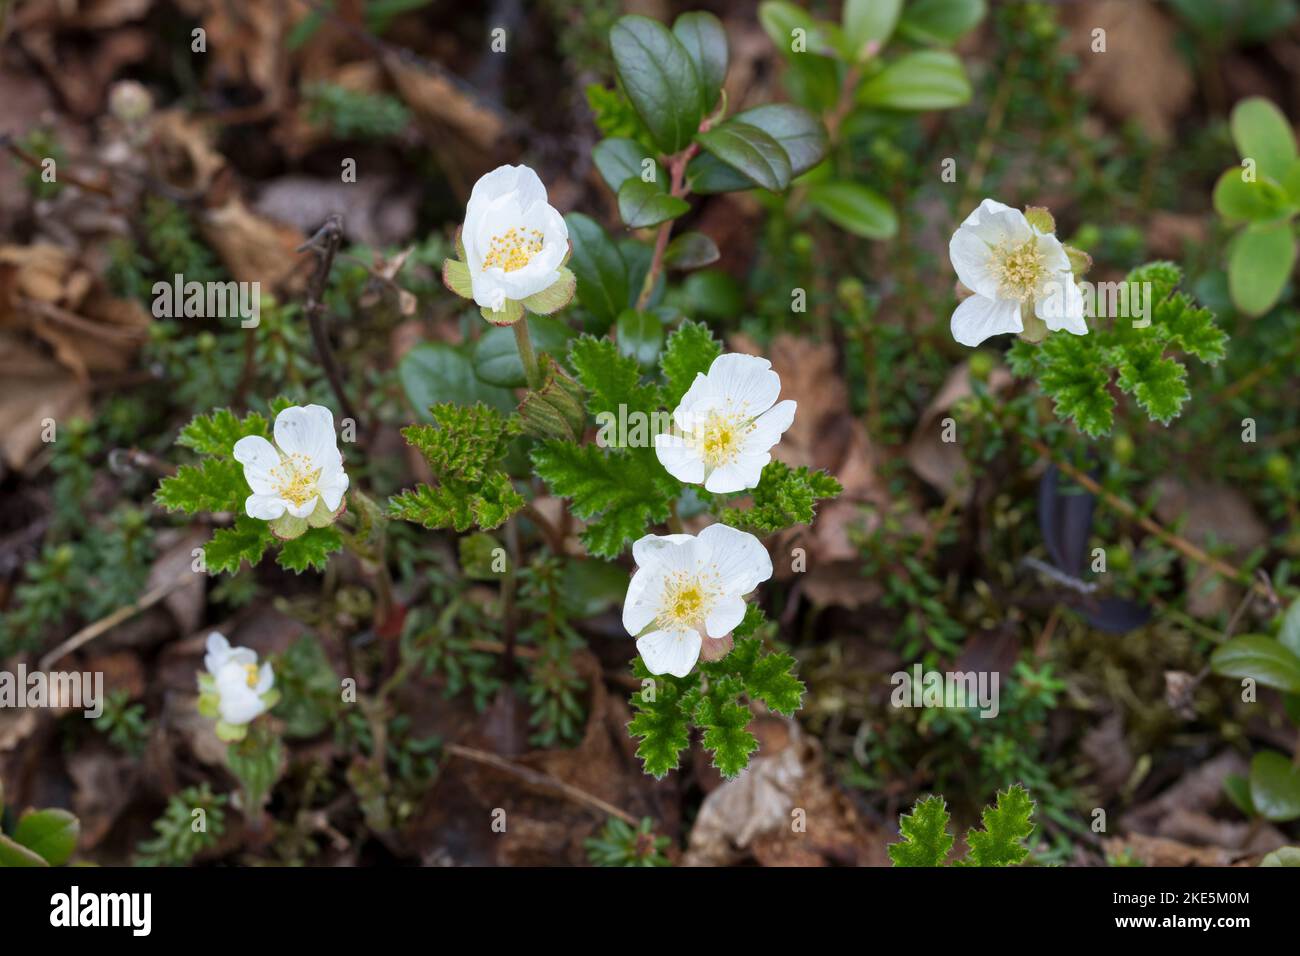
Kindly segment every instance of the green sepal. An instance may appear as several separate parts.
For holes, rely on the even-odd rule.
[[[494,325],[509,326],[518,321],[524,315],[524,306],[520,301],[506,299],[502,304],[502,308],[498,310],[488,307],[480,307],[482,317]]]
[[[557,279],[547,288],[521,300],[522,306],[530,312],[540,315],[550,315],[568,305],[572,300],[576,291],[576,278],[573,272],[567,268],[559,268],[557,275]]]
[[[473,289],[471,276],[467,264],[460,260],[448,258],[443,263],[442,277],[444,285],[455,294],[462,298],[473,299]]]

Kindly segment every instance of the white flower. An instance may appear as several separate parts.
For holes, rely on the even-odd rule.
[[[698,659],[704,637],[724,638],[743,620],[746,608],[744,596],[773,575],[770,556],[756,537],[726,525],[716,524],[705,528],[698,537],[689,534],[647,535],[633,544],[633,554],[637,568],[629,584],[623,611],[624,628],[637,638],[637,647],[650,673],[687,676]]]
[[[558,211],[548,204],[546,189],[535,172],[529,167],[504,165],[481,177],[472,190],[461,235],[475,302],[481,307],[502,311],[507,300],[519,301],[549,288],[560,279],[559,271],[569,252],[568,227]]]
[[[293,537],[304,532],[308,524],[317,527],[329,524],[340,511],[343,495],[349,484],[335,436],[332,414],[329,409],[318,405],[287,407],[277,415],[273,429],[275,445],[260,436],[246,436],[235,443],[232,456],[244,466],[244,475],[253,493],[245,501],[247,516],[275,522],[274,530],[283,537]]]
[[[1074,279],[1067,251],[1055,235],[1030,221],[1023,212],[986,198],[955,232],[950,243],[950,259],[959,279],[975,293],[960,303],[951,318],[951,332],[958,343],[974,347],[991,336],[1008,332],[1023,333],[1026,321],[1040,320],[1051,330],[1065,330],[1078,335],[1087,334],[1082,295]],[[1050,216],[1043,211],[1044,222],[1050,223]]]
[[[656,454],[666,470],[681,482],[703,484],[707,491],[718,493],[734,492],[757,486],[764,466],[771,460],[770,451],[793,422],[797,402],[790,400],[775,402],[780,392],[780,378],[766,359],[739,353],[727,353],[714,360],[707,374],[699,373],[672,416],[678,432],[655,435]]]
[[[273,706],[278,695],[273,692],[274,676],[270,663],[265,661],[259,668],[255,651],[242,647],[233,648],[222,634],[214,631],[208,636],[204,661],[208,673],[200,676],[200,710],[219,719],[219,731],[225,737],[235,737],[226,728],[243,727]]]

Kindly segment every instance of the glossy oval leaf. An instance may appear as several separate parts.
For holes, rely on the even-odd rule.
[[[1270,101],[1261,97],[1251,97],[1236,104],[1232,111],[1230,121],[1232,136],[1241,157],[1253,159],[1259,172],[1281,182],[1297,156],[1297,150],[1293,129],[1284,114]]]
[[[711,264],[720,258],[720,252],[712,239],[701,232],[687,232],[676,237],[669,243],[664,256],[664,263],[667,267],[682,270],[701,268]]]
[[[1213,204],[1216,211],[1229,222],[1272,220],[1291,212],[1291,201],[1282,188],[1271,180],[1244,181],[1242,177],[1243,169],[1234,167],[1225,171],[1217,181],[1213,191]]]
[[[1257,223],[1246,226],[1231,242],[1229,248],[1229,286],[1232,299],[1237,308],[1250,315],[1260,315],[1272,308],[1279,298],[1296,260],[1296,244],[1291,222],[1285,220],[1266,224]]]
[[[647,183],[638,178],[631,178],[624,182],[618,192],[618,204],[620,216],[629,228],[644,228],[658,225],[689,212],[689,205],[684,199],[670,195],[656,184]]]
[[[618,349],[622,354],[633,358],[644,368],[652,368],[656,363],[663,344],[663,326],[656,315],[631,309],[627,309],[618,317],[616,328]]]
[[[1251,763],[1250,774],[1251,802],[1262,817],[1275,822],[1285,822],[1300,818],[1300,767],[1296,767],[1286,756],[1275,751],[1265,751],[1255,755]]]
[[[472,359],[474,372],[482,382],[501,388],[520,388],[527,384],[513,328],[494,327],[483,334],[474,345]],[[546,316],[528,315],[526,319],[535,351],[562,358],[567,352],[569,342],[576,333],[563,322]]]
[[[612,323],[627,305],[629,284],[628,269],[620,252],[601,226],[588,216],[580,213],[570,213],[564,217],[574,250],[568,266],[577,277],[577,295],[582,305],[607,326]]]
[[[912,0],[907,5],[898,26],[899,33],[913,42],[946,46],[950,46],[980,23],[988,11],[985,0]]]
[[[903,5],[902,0],[845,0],[842,17],[843,32],[848,54],[854,60],[865,59],[870,50],[867,44],[874,44],[878,50],[894,32]]]
[[[701,107],[707,114],[717,102],[724,83],[728,64],[728,47],[726,35],[722,25],[716,16],[707,12],[697,11],[681,14],[674,23],[672,32],[688,53],[697,71],[701,93]]]
[[[961,61],[949,51],[925,50],[906,54],[889,64],[879,73],[864,81],[858,88],[857,102],[869,107],[905,110],[951,109],[968,103],[971,97],[971,87]]]
[[[826,130],[821,121],[806,109],[789,104],[768,104],[743,111],[735,115],[731,121],[748,124],[764,131],[778,143],[786,153],[790,163],[792,176],[798,176],[817,165],[826,155],[828,140]]]
[[[41,857],[49,866],[62,866],[70,859],[76,848],[80,832],[79,818],[69,812],[60,808],[26,812],[19,820],[12,835],[14,841]]]
[[[480,380],[468,355],[447,343],[429,342],[414,347],[402,358],[398,368],[399,378],[414,413],[424,423],[432,420],[428,410],[431,405],[441,402],[453,402],[466,405],[481,401],[503,412],[512,411],[517,403],[509,390],[491,385]],[[513,331],[502,328],[502,332],[513,339]]]
[[[1300,693],[1300,657],[1272,638],[1262,635],[1245,635],[1227,641],[1212,653],[1210,661],[1214,673],[1224,676],[1239,678],[1250,678],[1263,685],[1292,693]]]
[[[668,181],[666,173],[654,157],[647,155],[645,147],[631,139],[614,137],[602,140],[592,149],[593,160],[603,180],[615,194],[627,179],[636,178],[653,183],[666,192]],[[645,179],[647,170],[653,170],[650,181]]]
[[[1278,642],[1288,649],[1300,659],[1300,597],[1292,602],[1284,616],[1278,635]]]
[[[638,14],[620,17],[610,30],[610,41],[618,76],[629,98],[656,145],[668,155],[687,147],[698,128],[703,112],[700,82],[689,54],[672,32],[656,21]]]
[[[788,186],[792,173],[791,161],[785,151],[771,135],[758,127],[732,118],[714,129],[697,135],[696,139],[704,149],[761,186],[775,192],[783,190]]]
[[[849,232],[870,239],[888,239],[896,234],[898,225],[894,211],[886,199],[867,187],[857,183],[842,181],[831,181],[817,184],[809,188],[808,201],[815,209],[832,222]]]

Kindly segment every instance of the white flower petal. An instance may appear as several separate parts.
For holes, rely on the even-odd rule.
[[[278,414],[274,426],[275,445],[286,455],[300,454],[306,456],[317,469],[337,455],[337,441],[334,429],[332,412],[326,407],[317,405],[287,407]]]
[[[523,164],[500,166],[479,178],[472,189],[467,209],[467,214],[478,206],[491,202],[514,193],[520,206],[528,206],[535,202],[546,202],[547,196],[545,187],[534,170]]]
[[[258,680],[253,690],[259,696],[263,695],[272,689],[274,682],[274,674],[270,662],[264,662],[260,668]]]
[[[333,470],[325,469],[318,481],[317,488],[319,495],[324,501],[327,508],[332,512],[337,511],[343,496],[349,486],[349,479],[341,467]]]
[[[951,330],[954,338],[959,344],[975,347],[991,336],[1004,333],[1023,331],[1019,303],[1014,300],[996,300],[973,294],[959,304],[951,319]]]
[[[281,463],[281,455],[268,440],[260,436],[245,436],[235,443],[232,450],[233,457],[243,465],[245,479],[254,493],[262,495],[274,493],[274,489],[270,472]]]
[[[757,418],[753,423],[753,428],[745,438],[742,447],[744,454],[756,454],[767,451],[778,443],[786,430],[792,425],[796,411],[797,403],[792,400],[785,400],[778,403]]]
[[[677,677],[687,677],[698,658],[702,643],[700,635],[693,630],[675,632],[657,630],[640,638],[635,642],[649,673],[658,675],[667,673]]]
[[[300,504],[298,504],[288,501],[283,502],[286,511],[295,517],[301,518],[305,518],[315,510],[317,500],[320,495],[314,495]]]
[[[743,451],[731,461],[712,470],[705,481],[705,490],[715,493],[732,493],[757,487],[761,479],[761,472],[771,460],[772,456],[769,452],[754,453]]]
[[[776,401],[780,391],[780,378],[767,359],[742,353],[734,352],[721,355],[711,364],[708,374],[709,384],[714,391],[725,397],[732,408],[742,412],[748,417],[755,417],[768,410]]]
[[[662,589],[662,576],[655,568],[639,567],[630,580],[623,609],[622,622],[629,635],[636,636],[655,620],[660,612],[658,600]]]
[[[1046,293],[1037,297],[1034,303],[1035,313],[1052,331],[1065,330],[1077,335],[1084,335],[1088,333],[1084,312],[1084,303],[1081,291],[1071,273],[1059,273],[1045,285]]]
[[[204,660],[206,669],[215,676],[228,657],[231,649],[228,641],[221,633],[213,631],[209,634],[206,644],[206,652]]]
[[[992,247],[973,229],[963,226],[956,231],[950,241],[949,252],[950,261],[960,281],[975,293],[990,298],[995,297],[999,287],[998,279],[991,270]]]
[[[709,637],[720,638],[731,632],[743,620],[746,610],[746,602],[738,594],[721,599],[711,608],[706,621],[706,629]]]
[[[700,542],[707,547],[709,567],[718,575],[726,592],[735,595],[747,594],[772,576],[772,563],[769,555],[758,538],[751,534],[724,524],[715,524],[704,528],[699,537]]]
[[[697,448],[683,440],[680,436],[661,433],[654,438],[656,456],[663,467],[671,476],[685,483],[698,484],[705,480],[705,466]]]
[[[693,535],[677,533],[662,536],[651,534],[646,535],[634,542],[632,550],[634,561],[638,568],[654,568],[662,565],[664,556],[674,552],[676,548],[695,540]],[[681,567],[684,562],[673,560],[670,566]]]
[[[250,517],[266,521],[274,520],[282,516],[290,503],[275,493],[268,494],[254,494],[247,497],[245,504],[246,513]]]

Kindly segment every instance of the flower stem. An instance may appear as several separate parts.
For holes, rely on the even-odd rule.
[[[639,311],[646,307],[662,269],[664,256],[672,228],[673,220],[669,219],[660,225],[656,237],[651,262],[634,307]],[[670,194],[677,198],[683,198],[689,190],[685,187],[684,176],[686,165],[698,150],[698,145],[694,143],[669,159],[670,181]],[[701,131],[707,128],[707,122],[701,125]]]
[[[517,346],[527,383],[530,389],[538,389],[541,385],[541,374],[536,355],[531,339],[526,316],[522,316],[519,320],[513,323],[513,327]]]

